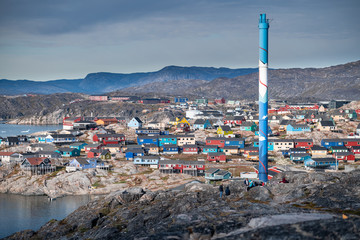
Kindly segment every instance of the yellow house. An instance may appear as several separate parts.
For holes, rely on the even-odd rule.
[[[172,120],[169,121],[169,124],[176,126],[177,125],[180,123],[187,123],[190,127],[190,124],[186,118],[184,116],[180,121],[180,118],[176,118]]]
[[[219,126],[217,129],[217,134],[220,135],[226,136],[228,135],[232,135],[233,133],[233,132],[229,126],[223,125],[225,126]]]

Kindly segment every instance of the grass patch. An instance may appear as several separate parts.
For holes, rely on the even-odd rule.
[[[96,181],[93,185],[92,183],[92,187],[97,188],[102,188],[106,186],[104,185],[99,181]]]
[[[125,180],[121,180],[114,183],[115,184],[120,184],[127,183],[127,181]]]

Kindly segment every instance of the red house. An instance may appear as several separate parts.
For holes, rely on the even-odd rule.
[[[311,139],[294,139],[294,147],[296,148],[300,148],[311,149],[309,148],[313,147],[313,140]]]
[[[68,130],[72,130],[73,128],[73,124],[76,122],[78,122],[82,120],[81,117],[65,117],[63,120],[63,129]]]
[[[226,155],[224,153],[220,152],[209,152],[207,155],[207,160],[211,162],[226,162]]]
[[[159,163],[158,167],[160,172],[163,173],[182,173],[191,175],[195,176],[202,175],[205,173],[205,162],[203,161],[195,161],[175,160],[161,160],[163,161],[159,161]]]
[[[225,102],[226,102],[224,98],[219,98],[217,99],[216,99],[213,101],[217,104],[225,104]]]
[[[190,131],[190,127],[189,124],[185,123],[178,123],[176,127],[176,130],[182,132],[188,132]]]
[[[93,141],[96,142],[100,142],[104,144],[104,145],[111,144],[118,144],[124,142],[125,142],[125,135],[121,134],[95,134],[93,137]]]
[[[348,147],[349,148],[353,147],[354,146],[360,146],[360,139],[355,139],[357,138],[352,139],[348,138],[350,139],[342,139],[343,143],[344,141],[344,146]]]
[[[206,145],[215,145],[221,148],[223,148],[225,144],[226,138],[222,137],[207,137],[206,140]]]
[[[339,153],[334,153],[333,156],[335,158],[339,161],[355,161],[355,154],[351,152],[337,152]]]
[[[244,117],[242,116],[228,116],[224,118],[224,125],[241,125],[243,121],[245,121]]]
[[[197,145],[183,145],[183,153],[186,154],[197,154],[199,153],[199,149]]]
[[[89,144],[84,147],[85,154],[86,153],[87,153],[94,149],[99,149],[104,145],[100,143],[96,143],[98,144]]]
[[[350,149],[352,153],[354,153],[356,155],[360,155],[360,146],[352,146]]]

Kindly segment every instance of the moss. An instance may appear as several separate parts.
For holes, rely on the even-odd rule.
[[[77,230],[79,231],[77,232],[83,233],[89,230],[89,229],[83,226],[80,226]]]
[[[92,183],[92,187],[97,188],[102,188],[106,186],[104,185],[99,181],[96,181],[93,185]]]

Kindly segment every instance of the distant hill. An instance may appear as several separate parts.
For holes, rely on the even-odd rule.
[[[360,99],[360,61],[324,68],[309,68],[299,69],[301,68],[285,69],[269,70],[269,97],[276,99],[341,99],[357,100]],[[125,89],[122,91],[130,93],[147,93],[154,92],[175,95],[200,96],[211,98],[222,97],[237,99],[257,99],[258,95],[258,73],[252,73],[247,75],[238,76],[234,78],[218,78],[209,82],[205,82],[200,80],[184,81],[168,81],[160,84],[156,83],[152,83],[136,87]]]
[[[231,78],[252,73],[257,72],[257,68],[248,68],[234,69],[224,68],[202,67],[187,67],[169,66],[155,72],[122,74],[120,73],[105,73],[107,72],[92,73],[88,74],[84,79],[64,80],[65,79],[40,82],[39,81],[21,80],[14,81],[4,79],[0,80],[0,94],[7,95],[13,95],[29,93],[48,94],[70,92],[76,92],[90,94],[99,94],[134,86],[138,86],[149,83],[176,80],[180,80],[199,79],[209,81],[221,77],[226,77]]]

